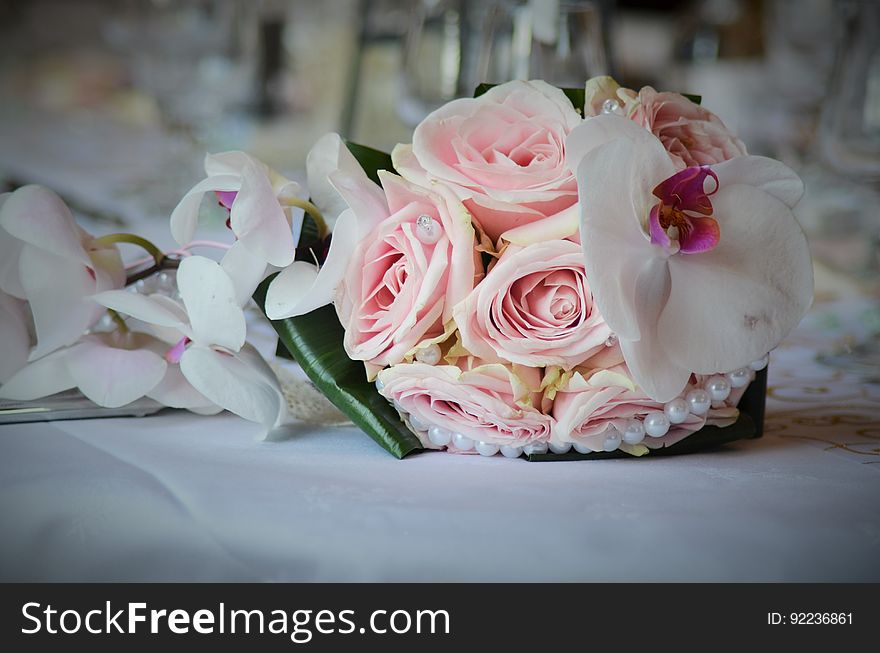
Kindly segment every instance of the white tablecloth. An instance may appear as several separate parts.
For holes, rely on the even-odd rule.
[[[524,580],[839,581],[880,580],[880,419],[880,388],[814,363],[817,333],[829,342],[840,334],[828,315],[841,316],[839,307],[819,307],[773,357],[766,437],[705,453],[648,460],[543,463],[430,453],[396,461],[355,428],[291,427],[289,440],[258,442],[256,427],[229,414],[206,418],[173,411],[150,417],[14,425],[0,428],[0,580]]]

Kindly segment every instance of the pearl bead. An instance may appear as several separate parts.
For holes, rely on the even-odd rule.
[[[428,438],[431,443],[437,446],[443,446],[448,445],[452,438],[452,433],[446,429],[438,426],[431,426],[428,430]]]
[[[606,438],[603,444],[603,448],[606,452],[610,452],[614,451],[618,449],[621,443],[621,435],[617,430],[612,428]]]
[[[689,414],[689,404],[684,398],[678,397],[666,403],[664,407],[664,412],[671,424],[678,424],[684,422],[687,418]]]
[[[609,98],[604,101],[602,107],[602,113],[605,114],[623,115],[623,110],[619,102],[615,99]]]
[[[479,441],[475,445],[476,449],[480,455],[489,457],[494,455],[499,452],[500,446],[496,444]]]
[[[523,452],[527,455],[538,454],[542,454],[547,452],[548,446],[546,442],[533,442],[528,444],[523,447]]]
[[[698,388],[692,390],[687,393],[686,398],[691,412],[696,415],[702,415],[706,413],[711,406],[711,397],[707,391],[703,389]]]
[[[644,418],[644,430],[648,436],[656,438],[666,435],[669,430],[671,421],[664,412],[657,411],[653,411],[646,414]]]
[[[731,389],[731,385],[727,378],[723,376],[717,375],[709,378],[705,384],[705,388],[709,394],[712,400],[720,402],[725,400],[730,395]]]
[[[442,354],[440,347],[435,343],[421,349],[416,353],[415,357],[417,361],[428,365],[435,365],[440,362]]]
[[[643,424],[640,420],[632,419],[627,422],[626,428],[623,434],[623,441],[629,444],[638,444],[644,439],[646,431],[647,421]]]
[[[164,293],[172,293],[176,288],[176,275],[164,271],[156,275],[155,282],[157,292]]]
[[[573,443],[573,447],[578,453],[585,454],[589,454],[594,452],[586,443],[578,442]]]
[[[452,445],[457,449],[463,451],[468,451],[473,449],[475,445],[475,441],[460,433],[454,433],[452,436]]]
[[[522,447],[514,446],[504,445],[500,447],[500,451],[503,456],[509,458],[518,458],[522,453]]]
[[[738,388],[746,386],[749,382],[750,378],[750,370],[747,368],[741,368],[727,374],[726,376],[732,388]]]
[[[382,390],[385,386],[384,382],[380,381],[382,380],[378,378],[375,381],[375,386],[377,390],[381,392]]]
[[[552,453],[557,454],[564,454],[570,451],[572,447],[572,443],[568,442],[557,442],[551,441],[549,444],[549,449]]]
[[[428,431],[429,425],[414,415],[411,414],[409,417],[409,421],[412,428],[418,431]]]
[[[432,217],[426,214],[422,214],[417,218],[416,225],[416,236],[421,242],[428,245],[432,245],[436,243],[440,240],[443,231],[440,223]]]
[[[605,346],[610,348],[615,346],[618,342],[618,337],[615,333],[611,333],[605,340]]]
[[[760,359],[752,362],[749,366],[751,370],[758,371],[762,370],[766,368],[769,362],[769,353]]]

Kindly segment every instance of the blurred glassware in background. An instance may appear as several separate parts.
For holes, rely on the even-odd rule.
[[[861,273],[876,283],[880,274],[880,193],[880,71],[880,3],[875,0],[837,0],[837,52],[831,80],[822,111],[817,143],[820,160],[845,180],[853,192],[864,186],[864,194],[872,193],[875,200],[861,203],[860,223],[841,224],[835,215],[826,216],[826,228],[830,231],[853,230],[866,247]],[[844,350],[821,356],[820,360],[830,365],[865,374],[869,380],[880,381],[880,331],[867,340],[846,346]],[[873,314],[878,315],[880,307],[875,307]]]
[[[404,44],[400,88],[397,111],[403,121],[412,127],[442,104],[457,97],[470,96],[476,86],[481,82],[499,83],[516,79],[542,79],[558,86],[580,87],[589,77],[608,73],[610,69],[604,7],[606,3],[595,0],[564,2],[557,0],[491,0],[484,2],[467,2],[463,0],[422,0],[413,5],[410,24]]]

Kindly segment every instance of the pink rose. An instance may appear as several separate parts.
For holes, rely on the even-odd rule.
[[[577,187],[572,172],[566,167],[564,145],[568,133],[583,120],[562,91],[540,81],[514,81],[494,87],[480,97],[454,100],[429,115],[414,131],[412,145],[398,145],[392,155],[395,168],[404,177],[424,185],[437,181],[453,189],[489,237],[496,240],[511,230],[540,221],[550,221],[546,228],[554,231],[549,237],[567,237],[577,232],[577,212],[570,210],[577,204]]]
[[[439,427],[449,434],[457,433],[475,441],[499,445],[520,446],[549,439],[552,419],[540,410],[540,372],[533,368],[514,368],[498,364],[482,365],[467,369],[446,365],[433,366],[421,363],[396,365],[381,372],[378,377],[382,395],[392,401],[423,425]],[[449,444],[454,448],[454,441]]]
[[[454,316],[460,331],[462,345],[471,353],[488,361],[507,361],[533,367],[558,366],[569,369],[606,350],[606,342],[611,332],[594,303],[585,274],[582,248],[578,244],[565,240],[554,240],[519,248],[511,245],[464,301],[455,307]]]
[[[578,372],[571,376],[555,394],[552,410],[555,419],[552,440],[559,443],[577,443],[593,451],[603,451],[607,436],[625,433],[629,420],[640,419],[652,412],[663,412],[664,404],[652,400],[633,383],[631,376],[625,365],[619,365],[607,370],[596,370],[591,373],[582,374]],[[641,444],[651,448],[671,445],[701,428],[706,422],[705,417],[690,414],[683,423],[672,425],[667,434],[660,437],[645,437]]]
[[[443,335],[445,326],[451,319],[453,305],[463,299],[473,287],[479,264],[470,217],[462,205],[453,198],[411,185],[395,175],[383,174],[382,179],[387,208],[377,206],[381,201],[350,202],[355,213],[362,210],[385,213],[355,248],[348,263],[343,281],[337,289],[336,308],[345,331],[344,346],[350,358],[366,362],[370,378],[382,367],[400,362],[422,340]]]
[[[649,86],[641,89],[637,95],[632,91],[620,91],[624,98],[628,117],[645,127],[661,140],[678,168],[715,164],[729,159],[747,154],[745,145],[729,131],[722,121],[714,114],[677,93],[658,92]]]

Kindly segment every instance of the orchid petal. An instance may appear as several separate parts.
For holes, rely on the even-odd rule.
[[[22,401],[26,401],[41,398],[74,388],[76,384],[67,369],[65,358],[69,350],[60,350],[52,353],[23,367],[0,387],[0,398]]]
[[[24,243],[13,237],[7,237],[0,230],[0,291],[21,299],[25,299],[25,292],[21,284],[18,271],[20,251]],[[7,198],[11,196],[11,193],[0,194],[0,215],[2,215],[2,208]]]
[[[240,175],[245,166],[254,162],[254,158],[242,151],[228,151],[206,155],[204,161],[204,168],[206,173],[209,177],[219,175]]]
[[[215,405],[192,386],[180,370],[179,365],[168,365],[163,378],[156,386],[146,393],[147,396],[164,405],[172,408],[195,409],[211,408]],[[218,411],[222,409],[217,407]]]
[[[349,206],[329,181],[328,176],[338,169],[352,177],[363,176],[362,182],[369,182],[365,173],[338,134],[328,133],[321,137],[313,146],[307,155],[306,164],[309,193],[312,201],[321,211],[326,222],[332,228],[340,214]]]
[[[145,348],[125,349],[113,346],[109,343],[115,334],[107,334],[99,336],[89,336],[69,350],[65,359],[69,373],[82,393],[92,401],[102,407],[113,408],[123,406],[142,397],[156,386],[163,378],[167,365],[161,356]]]
[[[598,147],[580,163],[577,174],[580,196],[581,224],[581,239],[585,262],[585,272],[599,310],[609,327],[622,339],[639,340],[638,309],[633,300],[638,272],[645,259],[654,255],[653,248],[647,240],[636,217],[631,214],[629,204],[624,198],[629,198],[641,188],[652,188],[653,184],[640,186],[630,178],[635,146],[627,140],[619,139]]]
[[[4,293],[0,292],[0,347],[0,383],[4,382],[11,377],[27,363],[28,355],[31,345],[28,327],[28,314],[25,302]]]
[[[182,307],[174,303],[179,310],[175,310],[167,303],[159,303],[152,298],[140,294],[122,290],[114,290],[96,294],[91,297],[96,302],[103,306],[147,323],[164,327],[179,328],[187,323],[187,316]]]
[[[35,185],[28,185],[18,189],[8,196],[0,209],[0,225],[12,236],[34,247],[48,251],[57,256],[88,266],[93,265],[82,245],[81,234],[69,209],[57,194],[46,188]]]
[[[234,283],[237,303],[243,307],[251,298],[256,288],[265,277],[267,270],[267,263],[263,258],[254,254],[240,240],[235,242],[222,258],[220,265]]]
[[[232,230],[244,245],[252,254],[262,257],[267,263],[280,267],[285,267],[293,261],[296,243],[294,242],[290,224],[265,172],[253,162],[249,162],[242,171],[241,187],[232,206],[230,217]]]
[[[22,250],[19,268],[22,282],[26,291],[34,321],[37,343],[28,360],[35,360],[63,346],[73,344],[97,320],[102,311],[100,306],[86,297],[95,291],[95,281],[89,268],[77,262],[59,257],[27,244]]]
[[[721,188],[712,200],[722,236],[714,249],[697,255],[675,257],[669,261],[672,288],[667,305],[658,322],[657,333],[672,358],[695,373],[708,374],[736,369],[760,358],[779,344],[782,339],[799,321],[812,301],[812,268],[806,238],[787,205],[773,195],[753,186],[735,185]]]
[[[776,160],[765,157],[748,155],[736,157],[712,166],[712,169],[718,177],[718,183],[720,187],[741,184],[757,187],[780,200],[790,207],[794,207],[803,195],[805,186],[799,176],[786,165]]]
[[[328,180],[358,217],[359,233],[366,234],[372,231],[373,227],[390,215],[386,198],[382,188],[370,180],[359,175],[352,175],[342,170],[338,170],[328,175]]]
[[[277,387],[277,381],[273,384],[263,376],[262,371],[253,369],[249,363],[233,355],[197,346],[192,346],[184,352],[180,362],[180,369],[188,381],[202,394],[215,404],[248,420],[260,423],[268,429],[273,428],[284,413],[281,394]]]
[[[663,311],[670,291],[671,278],[666,258],[652,258],[643,264],[637,279],[633,302],[639,309],[637,315],[640,339],[636,341],[620,339],[620,346],[633,379],[647,395],[656,401],[665,402],[677,397],[687,384],[690,377],[690,370],[684,368],[678,358],[672,355],[657,341],[657,322]]]
[[[179,266],[177,276],[178,288],[189,318],[193,333],[193,340],[206,345],[211,344],[221,346],[236,351],[241,348],[245,340],[246,328],[245,317],[236,297],[235,288],[231,279],[215,261],[201,256],[192,256],[183,260]]]
[[[178,244],[185,245],[193,239],[198,220],[200,206],[205,193],[220,191],[238,191],[241,185],[241,179],[239,175],[227,174],[219,174],[208,177],[197,184],[186,193],[172,212],[170,219],[170,227],[172,235]]]

